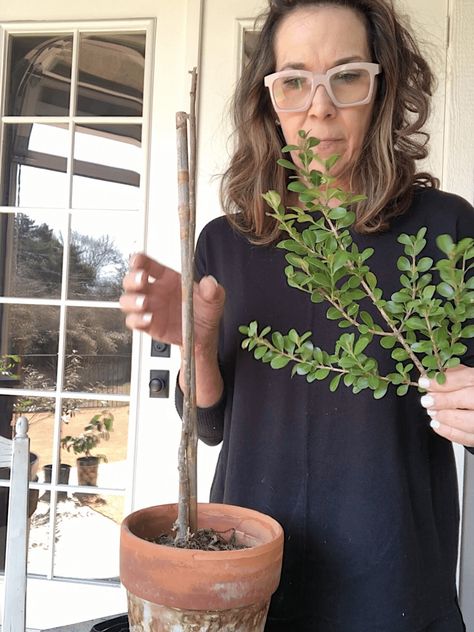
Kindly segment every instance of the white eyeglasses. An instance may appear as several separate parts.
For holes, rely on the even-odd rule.
[[[361,105],[371,102],[373,94],[375,76],[381,73],[380,64],[364,62],[354,62],[337,66],[328,70],[324,75],[304,70],[288,69],[265,76],[264,81],[265,86],[269,88],[273,105],[276,111],[296,112],[309,110],[316,90],[319,85],[323,85],[335,106],[340,107],[347,107]]]

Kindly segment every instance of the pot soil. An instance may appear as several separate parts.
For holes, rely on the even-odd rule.
[[[120,551],[120,578],[127,590],[130,627],[131,632],[196,632],[259,632],[263,631],[270,599],[279,584],[283,550],[283,530],[275,520],[254,510],[223,504],[198,504],[198,527],[223,532],[235,530],[239,542],[248,548],[226,551],[205,551],[176,548],[156,544],[151,541],[163,533],[170,533],[177,516],[177,504],[171,504],[142,509],[127,516],[122,523]]]

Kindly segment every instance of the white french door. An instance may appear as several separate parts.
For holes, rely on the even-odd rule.
[[[53,1],[2,4],[0,11],[1,98],[0,301],[0,355],[11,359],[12,369],[0,382],[1,432],[8,436],[14,417],[24,413],[30,420],[32,475],[29,573],[38,578],[28,587],[28,626],[48,628],[115,612],[117,600],[106,591],[118,590],[118,552],[120,520],[139,502],[160,502],[160,479],[167,480],[167,472],[157,466],[156,451],[145,464],[141,459],[151,442],[160,448],[169,428],[178,426],[171,397],[148,402],[149,372],[161,359],[150,359],[151,340],[127,331],[118,304],[121,281],[131,253],[145,248],[176,268],[179,261],[175,153],[175,112],[187,108],[188,68],[198,63],[199,4],[192,0],[119,2],[84,0],[80,6]],[[104,455],[96,481],[82,480],[76,457],[89,455]],[[83,582],[71,584],[70,596],[63,591],[67,583],[50,582],[49,594],[56,602],[52,609],[39,597],[35,582],[56,579]],[[94,433],[90,423],[104,415],[114,418],[111,434],[101,433],[97,446],[86,442]],[[0,492],[8,493],[8,470],[0,478]],[[163,358],[161,367],[172,374],[175,351],[171,360]],[[68,435],[74,437],[69,453],[60,441]],[[60,586],[61,598],[56,601],[54,586]],[[67,480],[61,478],[64,467],[69,467]],[[6,529],[0,524],[0,545]],[[135,494],[143,483],[148,491]],[[159,233],[159,243],[148,237]],[[87,598],[77,600],[78,590]]]

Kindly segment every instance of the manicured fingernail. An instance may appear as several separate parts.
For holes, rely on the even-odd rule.
[[[425,395],[420,398],[420,402],[423,407],[428,408],[432,407],[434,404],[434,400],[432,396],[430,395]]]
[[[207,275],[207,277],[206,278],[211,280],[215,285],[216,287],[218,286],[218,282],[215,278],[215,277],[211,275]]]
[[[430,423],[431,428],[433,428],[435,430],[439,429],[440,425],[440,423],[436,420],[433,419]]]
[[[146,313],[142,315],[142,322],[146,324],[148,324],[151,322],[152,318],[152,313]]]
[[[437,413],[437,411],[433,409],[429,409],[426,411],[430,417],[435,418]]]
[[[429,389],[431,381],[430,380],[430,379],[424,376],[423,376],[419,378],[418,382],[418,386],[423,389]]]
[[[141,284],[143,280],[144,272],[142,269],[141,271],[137,272],[135,276],[135,282],[137,285]]]
[[[145,300],[146,297],[143,295],[138,295],[135,300],[135,303],[136,307],[140,308],[144,308],[143,307]]]

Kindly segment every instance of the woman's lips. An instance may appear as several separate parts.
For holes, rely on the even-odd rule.
[[[341,139],[325,139],[320,141],[320,142],[314,149],[315,153],[338,153],[338,149],[340,152],[340,145],[342,141]]]

